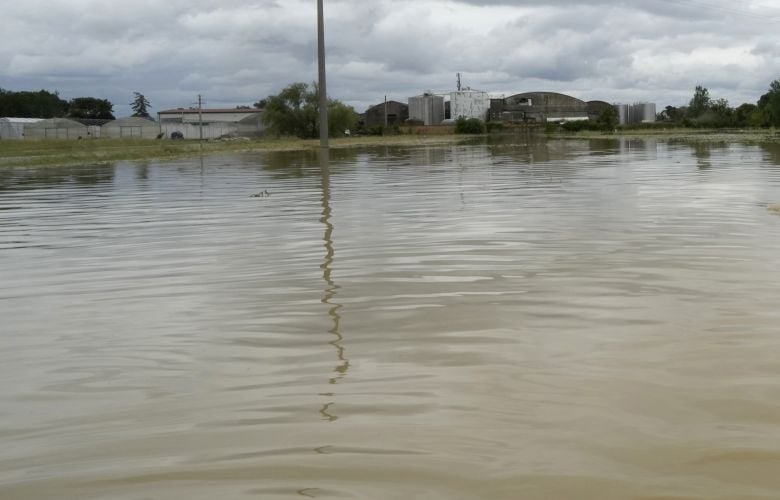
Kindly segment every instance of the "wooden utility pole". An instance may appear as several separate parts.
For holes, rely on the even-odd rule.
[[[319,102],[320,142],[320,146],[325,149],[329,148],[328,137],[328,107],[326,83],[325,49],[324,36],[324,17],[323,0],[317,0],[318,28],[318,58],[319,80]]]

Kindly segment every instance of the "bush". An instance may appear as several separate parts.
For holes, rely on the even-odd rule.
[[[476,118],[467,118],[460,116],[455,122],[455,134],[483,134],[485,131],[485,124],[480,120]]]

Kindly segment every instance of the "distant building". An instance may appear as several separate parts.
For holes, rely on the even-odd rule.
[[[161,133],[160,124],[151,119],[143,117],[128,117],[109,122],[102,127],[101,136],[111,138],[133,138],[154,139]]]
[[[452,92],[450,95],[450,111],[449,115],[451,119],[458,119],[459,117],[479,119],[483,121],[487,120],[490,107],[490,98],[486,92],[467,89],[462,91]]]
[[[88,127],[74,120],[62,118],[52,118],[38,121],[25,126],[24,133],[26,138],[68,139],[84,139],[88,138]]]
[[[385,126],[385,116],[387,116],[387,126],[402,125],[409,117],[409,106],[403,103],[391,100],[386,103],[382,103],[369,107],[363,115],[362,119],[365,127]]]
[[[7,117],[5,118],[0,118],[0,139],[23,139],[25,136],[25,127],[38,122],[43,119],[29,118],[15,118]]]
[[[540,123],[588,120],[588,104],[581,100],[564,94],[552,92],[530,92],[514,95],[504,99],[491,99],[490,120],[513,122],[535,122]]]
[[[424,125],[439,125],[444,119],[445,114],[444,97],[430,93],[426,93],[419,96],[409,98],[409,120],[421,121]]]
[[[651,123],[656,121],[656,105],[653,103],[635,103],[633,104],[616,104],[615,106],[618,112],[619,123],[622,125],[628,124]]]
[[[203,139],[212,139],[235,136],[248,137],[256,137],[262,135],[264,128],[262,121],[263,110],[255,109],[204,109],[199,113],[199,109],[187,108],[179,108],[158,112],[158,117],[160,132],[170,139],[172,133],[177,132],[181,133],[185,139],[199,139],[202,128]],[[202,114],[202,123],[200,118]]]

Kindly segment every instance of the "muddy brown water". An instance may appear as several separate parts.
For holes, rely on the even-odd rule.
[[[780,150],[777,146],[630,141],[540,141],[524,138],[498,143],[332,151],[327,163],[311,153],[276,153],[114,165],[0,170],[0,499],[216,499],[248,498],[472,499],[777,499],[780,495],[780,221],[766,206],[780,202]]]

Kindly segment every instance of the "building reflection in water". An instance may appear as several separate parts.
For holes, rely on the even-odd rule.
[[[325,285],[324,294],[321,302],[327,306],[331,324],[328,332],[332,337],[329,343],[335,350],[338,361],[329,380],[329,384],[335,385],[345,376],[350,366],[343,343],[344,339],[340,331],[341,316],[339,311],[343,306],[335,301],[339,287],[333,279],[333,264],[335,257],[335,251],[333,241],[333,235],[334,227],[331,221],[330,192],[330,161],[328,149],[322,149],[319,156],[322,196],[321,200],[322,208],[320,221],[325,229],[323,238],[325,251],[325,257],[321,266]],[[338,419],[332,408],[335,403],[331,401],[323,405],[320,412],[324,420],[333,421]],[[320,395],[330,397],[334,396],[334,392],[330,391]]]

